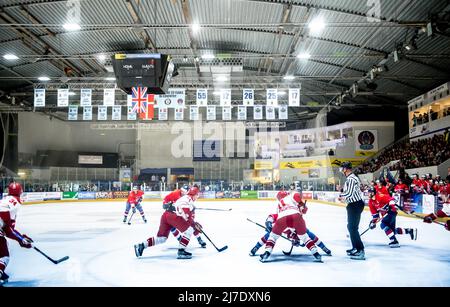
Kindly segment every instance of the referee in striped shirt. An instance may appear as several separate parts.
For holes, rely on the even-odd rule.
[[[346,162],[341,165],[340,170],[346,177],[346,180],[341,194],[340,195],[340,200],[344,200],[347,204],[347,220],[348,222],[347,227],[349,232],[352,245],[352,249],[347,250],[347,254],[351,259],[358,260],[365,260],[364,246],[361,240],[358,229],[362,212],[363,212],[364,208],[363,196],[361,190],[361,184],[360,180],[352,171],[352,165],[350,162]]]

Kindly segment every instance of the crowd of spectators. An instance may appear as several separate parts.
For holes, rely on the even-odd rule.
[[[390,166],[390,170],[410,169],[415,168],[438,165],[450,158],[450,147],[448,137],[449,133],[447,129],[444,134],[436,135],[430,138],[410,142],[409,140],[402,141],[383,151],[380,155],[375,158],[365,162],[354,171],[359,174],[371,173],[374,172],[393,161],[398,161]]]
[[[439,116],[439,113],[432,110],[431,109],[429,113],[421,113],[418,115],[414,114],[412,120],[412,127],[415,127],[429,122],[432,121],[446,117],[450,115],[450,108],[447,108],[443,111],[442,116]]]

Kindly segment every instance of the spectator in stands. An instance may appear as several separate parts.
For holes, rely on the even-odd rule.
[[[335,153],[334,153],[333,149],[330,149],[328,153],[329,156],[334,156]]]
[[[418,119],[415,113],[414,112],[412,120],[413,124],[413,128],[414,127],[417,125],[417,121]]]

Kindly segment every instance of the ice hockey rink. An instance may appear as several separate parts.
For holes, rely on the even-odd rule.
[[[418,240],[413,242],[408,236],[399,236],[400,248],[392,249],[388,247],[388,239],[380,228],[368,232],[362,237],[366,247],[366,261],[349,260],[344,251],[350,247],[350,241],[346,236],[346,208],[309,202],[309,211],[305,218],[307,225],[333,252],[333,257],[323,256],[324,263],[316,263],[306,248],[296,247],[290,257],[281,252],[290,248],[289,242],[279,239],[269,263],[261,263],[258,257],[249,257],[249,251],[263,234],[264,230],[249,222],[247,218],[263,223],[274,207],[274,201],[199,201],[196,208],[212,208],[233,209],[229,212],[196,210],[196,218],[203,226],[206,233],[219,248],[227,244],[229,248],[219,254],[206,239],[207,249],[200,248],[196,239],[191,240],[188,250],[193,253],[193,258],[188,260],[177,260],[177,241],[171,235],[166,243],[146,250],[141,258],[135,258],[133,245],[146,239],[156,233],[162,211],[161,202],[143,202],[149,224],[145,224],[135,215],[132,225],[122,224],[123,202],[69,202],[61,204],[43,204],[22,206],[16,228],[35,239],[35,245],[54,258],[70,256],[68,261],[54,265],[35,251],[23,249],[15,242],[9,241],[11,260],[6,272],[11,276],[7,287],[22,286],[180,286],[268,287],[301,286],[450,286],[450,245],[449,234],[442,226],[425,224],[421,220],[398,216],[397,226],[418,228]],[[371,217],[367,210],[363,214],[360,232],[366,229]]]

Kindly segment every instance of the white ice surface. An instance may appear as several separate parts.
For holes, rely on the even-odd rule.
[[[200,248],[196,239],[192,240],[188,249],[194,255],[190,260],[176,260],[177,243],[171,235],[165,244],[145,250],[143,257],[137,259],[134,254],[133,245],[156,234],[162,210],[160,202],[145,202],[143,206],[149,223],[145,225],[138,216],[134,216],[134,223],[130,226],[122,223],[123,202],[85,202],[23,206],[19,214],[17,228],[33,238],[37,246],[55,259],[69,255],[71,259],[58,265],[52,264],[34,250],[23,249],[15,242],[9,241],[11,260],[7,269],[10,279],[8,286],[191,286],[265,286],[269,287],[298,286],[450,286],[450,233],[437,224],[430,225],[413,218],[398,217],[397,226],[418,228],[418,241],[411,241],[409,236],[398,236],[402,248],[392,249],[387,246],[388,240],[383,231],[378,228],[362,236],[366,247],[366,261],[355,261],[348,258],[344,252],[350,245],[346,229],[346,212],[344,208],[310,202],[309,211],[305,218],[307,225],[333,252],[333,257],[323,257],[324,263],[315,263],[307,248],[296,248],[290,257],[283,256],[282,250],[289,250],[289,242],[279,239],[269,263],[261,263],[258,257],[251,257],[247,254],[260,237],[264,234],[263,230],[245,219],[250,218],[263,224],[274,205],[271,201],[234,201],[212,202],[203,201],[197,203],[197,207],[233,209],[229,212],[197,211],[196,218],[203,226],[206,233],[219,248],[227,244],[229,249],[219,254],[207,240],[207,249]],[[365,230],[370,220],[370,212],[364,211],[360,231]]]

